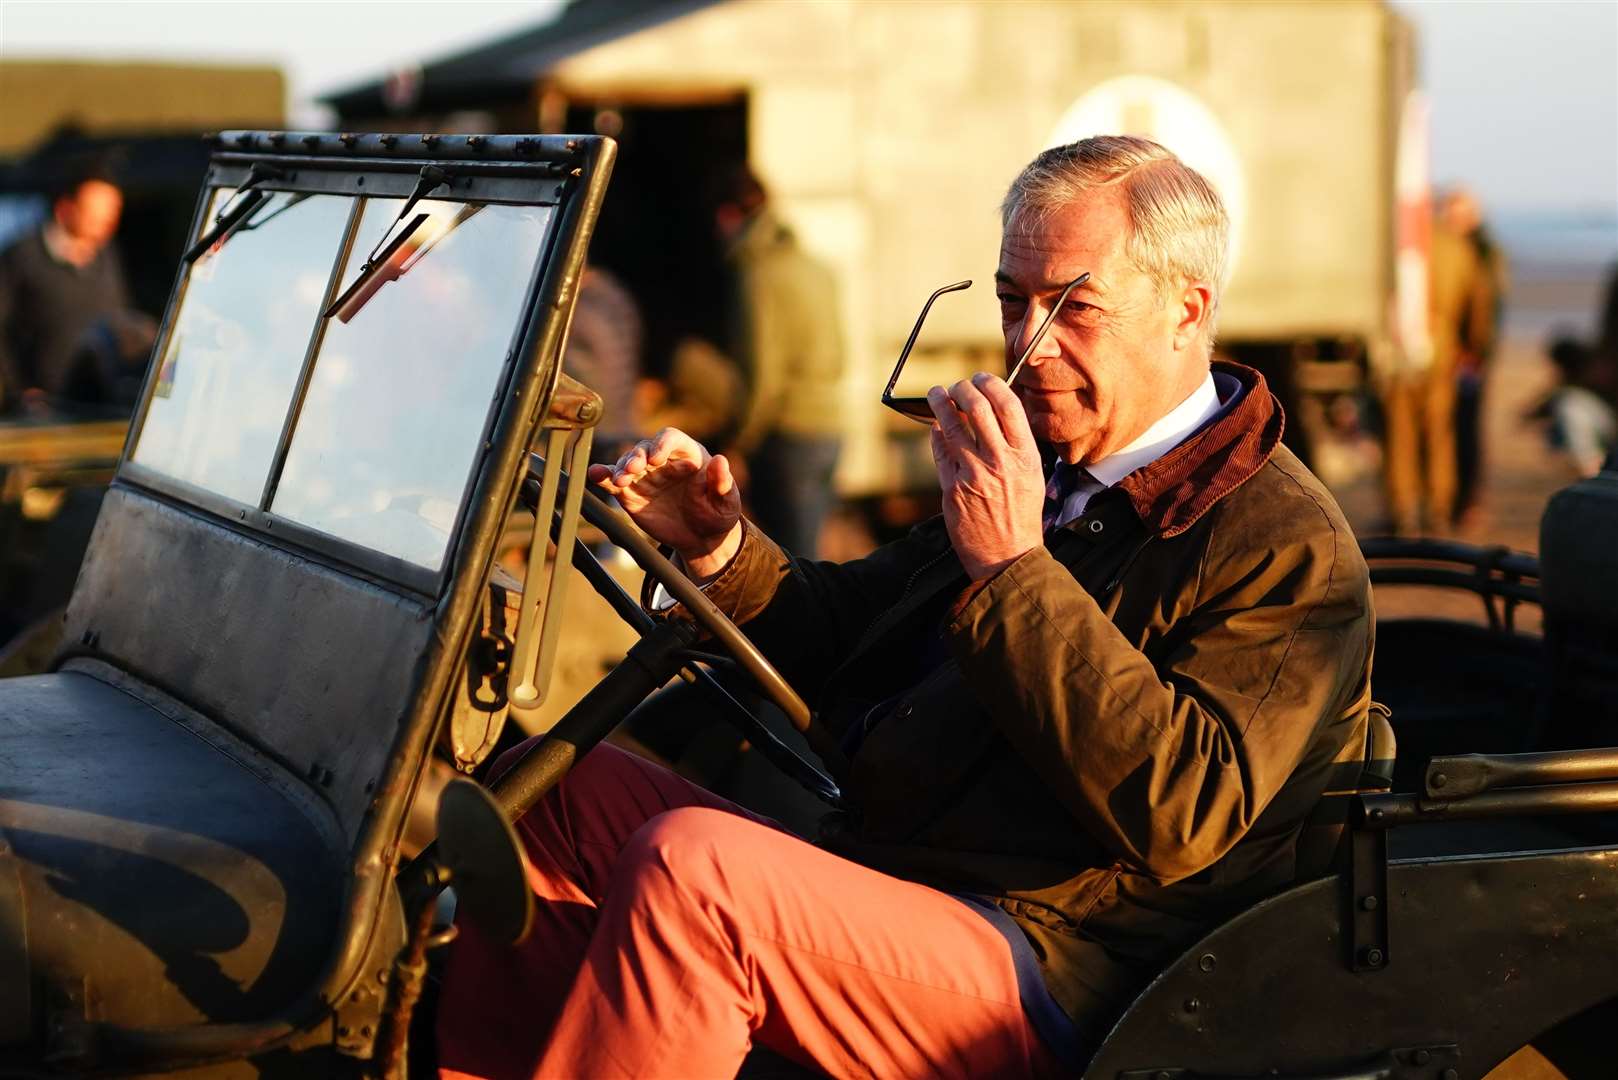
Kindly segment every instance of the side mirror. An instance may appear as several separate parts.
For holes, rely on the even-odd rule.
[[[489,792],[465,778],[452,781],[442,792],[437,819],[438,826],[437,861],[448,873],[445,883],[455,888],[458,913],[490,937],[515,945],[526,938],[534,916],[533,896],[527,880],[527,863],[516,833]]]

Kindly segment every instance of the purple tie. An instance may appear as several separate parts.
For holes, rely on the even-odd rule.
[[[1086,469],[1079,465],[1071,465],[1060,461],[1055,464],[1045,492],[1045,501],[1042,516],[1042,528],[1047,532],[1056,526],[1069,500],[1084,486],[1093,483],[1093,479]]]

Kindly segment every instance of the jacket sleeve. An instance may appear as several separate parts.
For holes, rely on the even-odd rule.
[[[1185,609],[1149,657],[1125,638],[1071,574],[1042,547],[1003,570],[964,605],[947,630],[970,685],[1007,738],[1092,835],[1123,862],[1164,883],[1190,876],[1214,863],[1240,839],[1287,780],[1321,724],[1337,718],[1344,687],[1363,677],[1369,660],[1368,583],[1353,538],[1318,526],[1306,538],[1222,551],[1211,541]]]
[[[875,620],[900,600],[918,572],[936,558],[953,557],[939,517],[861,559],[845,563],[823,562],[790,557],[752,522],[744,520],[743,545],[728,566],[703,589],[722,612],[739,624],[812,707],[817,707],[829,677],[848,656]],[[659,615],[689,620],[688,611],[678,605]]]

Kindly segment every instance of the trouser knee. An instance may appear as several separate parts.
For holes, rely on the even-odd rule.
[[[722,810],[703,807],[682,807],[659,814],[636,831],[625,845],[614,868],[612,891],[626,890],[633,902],[654,902],[673,885],[684,897],[720,902],[759,862],[748,850],[748,838],[757,831],[769,828]]]

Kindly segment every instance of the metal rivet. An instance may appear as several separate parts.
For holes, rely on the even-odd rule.
[[[1360,907],[1366,911],[1373,911],[1378,907],[1379,903],[1377,896],[1364,896],[1360,902]]]
[[[1431,1053],[1425,1049],[1417,1049],[1412,1056],[1413,1063],[1419,1066],[1427,1065],[1431,1060]]]
[[[1384,954],[1380,948],[1370,947],[1365,950],[1363,956],[1364,964],[1369,967],[1381,967],[1384,961]]]
[[[344,147],[351,148],[357,144],[358,136],[352,133],[343,133],[338,136],[339,140]]]
[[[1189,1013],[1194,1013],[1200,1010],[1200,1000],[1194,997],[1185,1001],[1184,1006],[1185,1011]]]
[[[396,135],[390,134],[385,134],[379,137],[379,142],[386,148],[391,149],[397,145],[398,139]]]
[[[1432,787],[1437,788],[1443,788],[1447,783],[1447,775],[1443,773],[1435,773],[1430,782]]]
[[[1161,1070],[1154,1074],[1154,1080],[1173,1080],[1173,1074],[1166,1070]]]
[[[302,141],[305,145],[312,148],[316,147],[320,144],[321,140],[320,136],[316,134],[309,134],[302,137]]]
[[[1091,520],[1088,524],[1089,531],[1093,533],[1098,534],[1102,532],[1104,527],[1103,523],[1099,520]]]
[[[1211,972],[1215,969],[1217,962],[1216,957],[1210,953],[1200,956],[1198,963],[1199,968],[1204,972]]]
[[[1370,813],[1371,820],[1379,820],[1383,819],[1385,815],[1385,811],[1379,808],[1377,809],[1373,809]]]
[[[1442,1080],[1460,1080],[1460,1075],[1457,1069],[1452,1067],[1444,1069],[1441,1075]]]
[[[285,143],[286,139],[285,133],[277,132],[269,135],[269,140],[272,145],[279,147]]]

